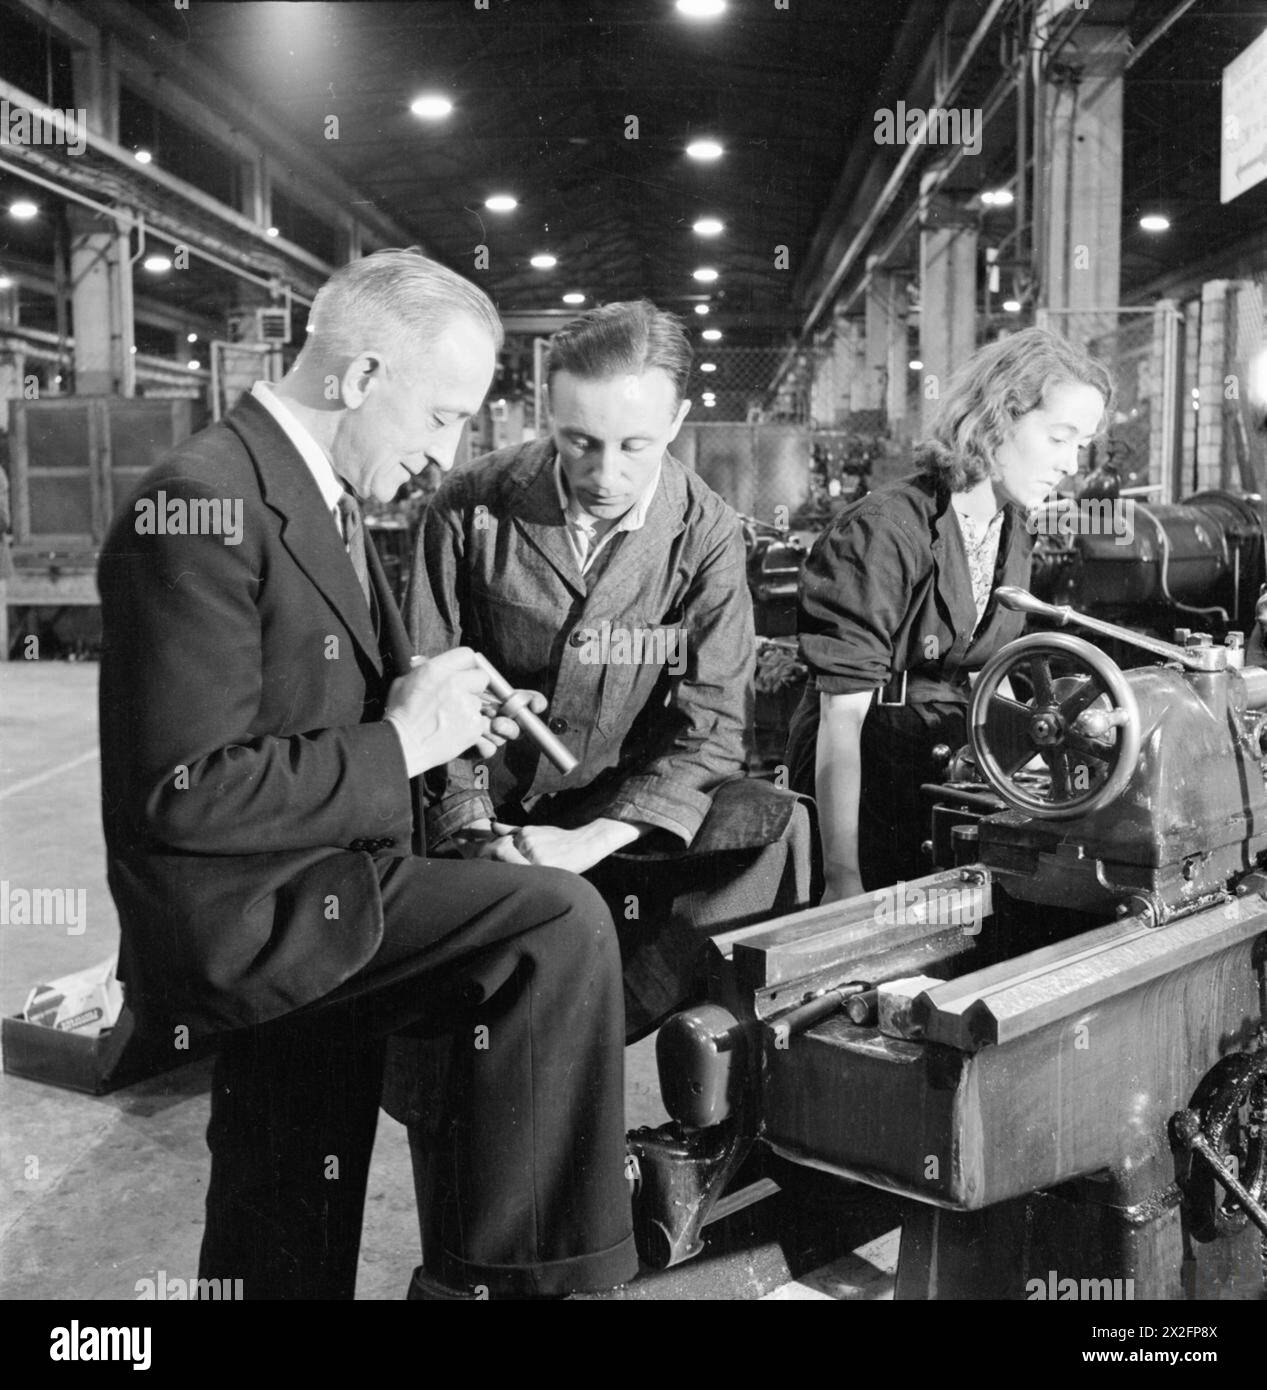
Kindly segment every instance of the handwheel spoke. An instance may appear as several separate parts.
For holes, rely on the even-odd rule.
[[[1034,692],[1035,704],[1039,708],[1053,705],[1055,700],[1049,660],[1042,656],[1034,656],[1029,663],[1029,669]]]
[[[1035,752],[1030,735],[1030,709],[1014,700],[997,694],[991,700],[988,709],[986,731],[988,744],[1004,774],[1010,776],[1015,770],[1029,761]]]
[[[1079,688],[1064,700],[1060,707],[1060,714],[1067,724],[1072,725],[1079,715],[1097,699],[1106,693],[1099,683],[1093,678],[1087,678]]]
[[[1070,799],[1071,793],[1068,763],[1068,756],[1063,748],[1053,748],[1048,755],[1048,761],[1052,776],[1052,787],[1058,798],[1062,800]]]
[[[1092,759],[1107,766],[1113,759],[1115,749],[1098,743],[1071,729],[1066,732],[1065,740],[1068,747],[1076,751],[1085,757]]]

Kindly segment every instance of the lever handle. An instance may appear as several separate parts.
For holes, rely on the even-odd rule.
[[[1071,610],[1067,607],[1058,607],[1040,600],[1027,591],[1016,586],[999,586],[995,592],[1000,604],[1012,611],[1017,611],[1044,618],[1064,625],[1070,620]]]

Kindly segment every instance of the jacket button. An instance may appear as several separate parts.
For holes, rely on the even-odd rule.
[[[567,732],[569,727],[568,723],[565,719],[558,717],[552,717],[548,722],[548,727],[554,734],[562,734]]]
[[[585,644],[588,639],[586,632],[578,628],[572,632],[568,640],[570,645],[574,647],[579,647]]]

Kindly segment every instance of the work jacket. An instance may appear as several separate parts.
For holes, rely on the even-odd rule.
[[[720,785],[743,770],[746,711],[753,672],[755,641],[740,522],[734,512],[698,478],[667,454],[642,528],[614,534],[583,576],[568,540],[554,476],[555,445],[548,439],[498,451],[450,474],[428,510],[420,533],[406,609],[416,651],[427,656],[464,644],[484,654],[513,687],[541,691],[549,700],[548,724],[579,762],[564,776],[522,735],[486,763],[473,753],[430,775],[429,838],[437,842],[478,819],[530,820],[574,828],[599,817],[649,824],[690,846]]]

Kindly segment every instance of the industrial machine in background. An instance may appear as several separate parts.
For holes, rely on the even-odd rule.
[[[1267,1141],[1267,669],[1243,668],[1240,635],[1191,634],[1180,647],[1004,589],[999,600],[1041,622],[1076,627],[1146,654],[1153,664],[1125,671],[1090,642],[1063,632],[1034,632],[1003,648],[979,675],[970,706],[971,749],[947,756],[948,783],[928,789],[941,811],[937,866],[923,879],[730,933],[715,964],[707,1002],[668,1021],[656,1045],[668,1125],[630,1135],[641,1173],[636,1222],[644,1260],[664,1268],[694,1256],[719,1198],[728,1212],[771,1191],[763,1160],[786,1175],[813,1169],[903,1200],[898,1298],[1054,1298],[1071,1286],[1084,1297],[1191,1298],[1263,1296]]]
[[[1053,603],[1068,604],[1109,621],[1153,636],[1166,637],[1177,627],[1207,631],[1219,639],[1231,631],[1246,632],[1253,626],[1255,604],[1267,572],[1264,566],[1264,510],[1261,498],[1219,490],[1204,491],[1176,504],[1161,504],[1120,493],[1111,479],[1104,486],[1085,489],[1077,496],[1047,505],[1032,521],[1036,534],[1030,589],[1034,594]],[[1128,652],[1114,651],[1121,660],[1131,660]]]

